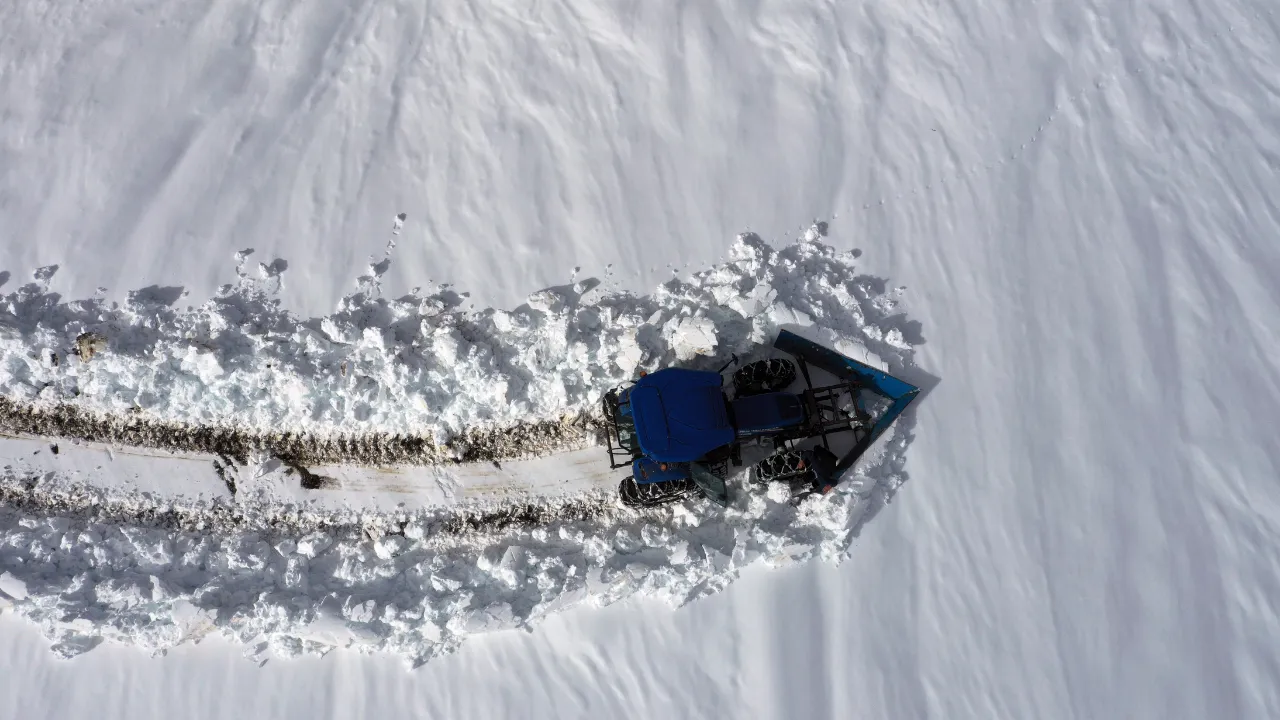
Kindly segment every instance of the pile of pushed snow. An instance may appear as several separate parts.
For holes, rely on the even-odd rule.
[[[285,262],[259,266],[259,279],[245,272],[246,252],[238,253],[237,281],[200,306],[175,310],[176,293],[155,287],[131,293],[123,306],[97,299],[64,302],[48,289],[53,268],[37,270],[34,281],[0,298],[0,396],[34,405],[67,404],[86,412],[164,422],[230,426],[256,432],[413,434],[443,441],[469,428],[553,420],[594,407],[602,391],[643,371],[677,362],[710,368],[733,353],[746,354],[771,341],[779,324],[816,325],[850,350],[864,343],[890,363],[903,362],[910,347],[898,329],[878,325],[896,302],[878,283],[854,274],[851,253],[837,254],[814,230],[805,241],[776,251],[754,235],[739,236],[729,262],[683,280],[674,278],[648,297],[608,290],[595,279],[542,290],[513,310],[462,308],[465,298],[447,287],[390,300],[381,295],[379,280],[391,258],[376,263],[332,316],[303,320],[280,307],[277,298]]]
[[[158,505],[154,498],[78,487],[53,477],[23,478],[0,472],[0,527],[0,604],[38,624],[60,656],[72,657],[108,639],[158,652],[214,633],[247,644],[247,657],[290,656],[346,648],[397,653],[414,665],[453,650],[471,634],[534,625],[551,613],[577,606],[599,606],[637,595],[680,604],[725,588],[745,565],[842,557],[861,526],[886,502],[903,479],[900,469],[910,433],[900,426],[878,456],[829,496],[814,496],[795,508],[782,497],[743,491],[738,477],[733,505],[723,509],[701,500],[641,512],[625,508],[611,496],[592,496],[537,508],[469,507],[389,513],[341,512],[282,506],[259,507],[195,501]]]

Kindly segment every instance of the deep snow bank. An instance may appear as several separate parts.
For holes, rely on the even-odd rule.
[[[0,477],[0,571],[11,588],[4,601],[39,624],[63,655],[74,655],[107,638],[160,650],[213,631],[250,643],[251,654],[317,652],[346,644],[401,653],[416,663],[448,650],[474,632],[529,625],[553,611],[582,603],[603,604],[638,593],[680,603],[723,588],[748,563],[840,556],[866,522],[906,478],[902,468],[914,418],[908,412],[834,493],[792,508],[783,497],[739,490],[731,508],[719,509],[700,501],[647,511],[625,510],[609,493],[507,506],[491,503],[388,513],[328,510],[277,503],[182,500],[85,487],[51,473],[33,477],[10,465]],[[498,420],[517,423],[587,407],[606,388],[644,369],[673,363],[713,366],[733,352],[751,355],[789,324],[846,353],[899,372],[911,364],[910,330],[882,280],[857,274],[854,252],[836,253],[815,226],[801,242],[776,250],[751,234],[738,237],[730,261],[684,280],[674,278],[649,297],[606,291],[592,281],[543,291],[515,311],[464,311],[450,291],[389,301],[378,294],[375,271],[334,316],[302,323],[277,307],[262,281],[243,281],[201,307],[182,312],[141,299],[115,309],[93,301],[64,304],[47,291],[48,273],[4,299],[4,389],[31,402],[56,401],[107,414],[131,406],[164,421],[276,424],[318,432],[352,423],[375,431],[402,422],[441,433]],[[65,354],[86,331],[106,336],[108,345],[83,361]]]

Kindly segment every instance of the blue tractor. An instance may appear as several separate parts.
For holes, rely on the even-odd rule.
[[[920,390],[916,386],[782,329],[773,346],[795,359],[776,357],[745,364],[733,373],[731,393],[724,388],[723,372],[738,362],[736,356],[719,372],[670,367],[645,375],[632,384],[611,390],[602,398],[611,468],[631,467],[632,474],[620,483],[620,496],[625,505],[640,507],[659,506],[699,494],[720,505],[727,505],[729,467],[743,465],[744,446],[771,446],[773,453],[753,464],[750,480],[755,483],[787,482],[793,504],[816,492],[827,492],[915,398]],[[835,381],[815,388],[810,367],[826,372]],[[845,438],[844,446],[833,450],[831,439]],[[798,367],[804,388],[794,392]],[[821,439],[807,448],[800,447],[804,440]]]

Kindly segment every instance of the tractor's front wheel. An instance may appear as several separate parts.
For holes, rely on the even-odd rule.
[[[772,358],[753,362],[743,366],[734,372],[733,381],[736,397],[743,397],[784,390],[796,380],[797,374],[796,366],[789,360],[782,358]]]
[[[631,507],[655,507],[678,502],[700,491],[691,479],[685,479],[662,482],[640,484],[635,481],[633,476],[629,476],[620,482],[619,495],[624,505]]]

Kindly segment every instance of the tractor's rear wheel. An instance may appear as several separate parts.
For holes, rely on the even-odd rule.
[[[699,492],[695,483],[690,479],[641,484],[635,482],[634,477],[630,476],[621,481],[619,488],[620,497],[624,505],[631,507],[656,507],[681,501]]]
[[[812,471],[805,462],[801,451],[788,449],[776,452],[755,464],[752,469],[751,478],[753,482],[764,484],[780,481],[790,481],[807,476]]]
[[[743,366],[733,373],[733,383],[736,397],[743,397],[784,390],[796,380],[797,374],[796,366],[789,360],[782,358],[773,358],[753,362]]]

